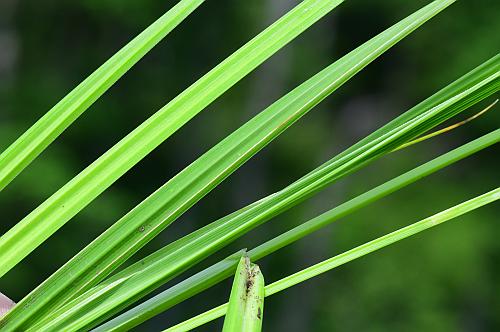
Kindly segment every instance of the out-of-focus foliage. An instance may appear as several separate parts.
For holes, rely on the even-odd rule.
[[[500,212],[497,204],[467,215],[461,223],[452,223],[354,262],[320,278],[267,300],[264,331],[351,331],[355,330],[378,331],[489,331],[500,329],[500,260],[500,243],[496,237]],[[143,250],[143,255],[194,229],[283,187],[396,115],[497,53],[500,3],[494,0],[460,1],[383,56],[246,165]],[[321,68],[429,1],[387,1],[349,0],[222,97],[126,175],[8,275],[3,278],[0,289],[17,301],[113,222],[177,172],[264,107]],[[219,0],[206,3],[124,77],[0,195],[1,219],[0,234],[6,231],[62,185],[160,107],[296,3],[291,0]],[[4,148],[113,53],[172,5],[173,1],[134,1],[100,0],[62,1],[6,0],[0,2],[0,150]],[[486,150],[347,218],[342,222],[263,260],[260,264],[269,282],[492,188],[498,180],[499,147]],[[345,180],[252,233],[214,257],[213,262],[242,246],[251,247],[282,231],[440,153],[500,126],[500,112],[495,110],[455,132],[404,150]],[[229,287],[227,283],[178,307],[143,326],[138,330],[155,330],[225,301]],[[200,138],[190,139],[195,132]]]

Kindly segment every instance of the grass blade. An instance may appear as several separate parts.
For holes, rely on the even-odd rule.
[[[314,106],[394,44],[442,9],[442,5],[433,4],[418,12],[352,52],[325,69],[272,105],[205,154],[161,188],[115,224],[23,300],[6,318],[5,326],[16,326],[24,322],[37,320],[48,312],[87,290],[101,280],[152,238],[172,222],[254,154],[307,112]]]
[[[443,9],[443,4],[439,4],[433,3],[388,30],[365,44],[337,62],[298,88],[298,91],[311,91],[315,94],[307,96],[310,98],[319,94],[323,98],[325,91],[332,91],[331,87],[337,86],[349,78],[354,73],[364,66],[378,55],[433,16]],[[107,247],[114,247],[116,242],[104,237],[98,240]],[[294,105],[287,104],[287,109],[291,106],[300,108],[304,107],[304,101],[299,101],[301,102]],[[122,246],[122,248],[133,248],[134,241],[129,244]],[[107,267],[102,265],[96,268],[101,271]],[[161,228],[156,227],[154,223],[151,229],[156,230]],[[116,234],[116,231],[109,230],[108,234]],[[104,258],[104,247],[97,252],[101,252]],[[93,272],[84,274],[92,276]],[[114,262],[112,255],[109,260]],[[280,100],[277,104],[283,104]],[[178,186],[172,186],[174,189]],[[110,242],[113,246],[109,246]],[[130,252],[132,250],[126,249]]]
[[[389,245],[397,242],[427,229],[441,224],[476,209],[500,199],[500,187],[487,193],[469,200],[425,219],[372,241],[306,269],[271,284],[266,287],[266,296],[272,295],[327,271]]]
[[[331,161],[332,163],[365,144],[370,141],[377,138],[384,133],[394,128],[423,113],[424,111],[436,106],[444,101],[486,79],[492,76],[497,76],[500,69],[500,54],[497,54],[460,78],[417,105],[409,111],[401,115],[366,137],[339,155]],[[498,91],[498,79],[496,79],[494,84],[497,85],[488,93],[485,88],[485,93],[484,97],[478,96],[476,102]],[[459,107],[465,108],[474,104],[474,97],[470,100],[466,101]]]
[[[270,296],[342,265],[380,249],[450,220],[500,199],[500,187],[489,192],[474,198],[441,212],[425,219],[376,239],[329,259],[268,285],[265,288],[265,297]],[[226,313],[228,306],[224,304],[166,330],[164,332],[174,332],[188,331],[222,316]]]
[[[0,192],[51,143],[84,112],[101,96],[123,75],[148,52],[191,13],[206,0],[182,0],[170,10],[146,29],[114,55],[59,102],[0,155]]]
[[[184,91],[124,138],[38,207],[0,238],[0,277],[6,273],[39,245],[49,237],[120,177],[183,125],[264,61],[342,2],[344,0],[305,0],[280,19],[242,47]],[[454,0],[445,0],[443,8]]]
[[[95,311],[101,315],[101,321],[122,309],[150,291],[218,249],[279,213],[289,208],[325,187],[332,182],[358,169],[373,160],[391,151],[408,140],[418,136],[470,104],[472,100],[480,99],[498,89],[497,73],[466,90],[423,113],[408,122],[397,127],[341,158],[337,163],[328,162],[281,191],[200,229],[158,251],[143,261],[144,266],[134,265],[111,278],[107,282],[111,282],[117,277],[131,273],[135,275],[127,281],[127,288],[108,301],[96,303]],[[82,326],[88,327],[99,323],[98,319],[92,322],[89,317],[96,317],[94,312],[87,313],[83,312],[73,319],[81,321]],[[57,321],[58,314],[71,307],[71,303],[49,316],[44,320]],[[81,295],[82,299],[88,296],[94,291],[90,291]],[[43,324],[39,323],[34,329],[43,329]]]
[[[362,194],[317,217],[298,226],[268,241],[248,252],[249,257],[253,260],[257,260],[301,239],[306,236],[357,210],[366,206],[439,170],[490,146],[500,142],[500,129],[497,130],[455,149]],[[237,253],[179,283],[137,306],[129,310],[97,328],[92,332],[110,332],[128,330],[138,325],[181,302],[213,286],[233,274],[237,264],[235,257],[240,257],[241,253]]]
[[[280,191],[245,208],[204,227],[177,241],[154,254],[149,256],[147,266],[127,269],[122,273],[132,273],[136,275],[128,280],[126,289],[112,299],[96,304],[95,311],[101,314],[101,321],[122,309],[161,284],[232,241],[276,215],[304,200],[336,180],[355,171],[370,162],[390,152],[396,147],[420,135],[473,103],[498,90],[499,86],[498,71],[471,87],[436,106],[424,112],[417,108],[419,115],[403,124],[383,133],[377,138],[347,154],[334,162],[331,160],[297,181]],[[80,318],[82,326],[98,324],[100,321],[91,321],[85,316],[92,317],[92,313],[82,313]],[[58,310],[46,319],[57,320]],[[85,297],[92,293],[91,289],[80,296]],[[122,274],[118,273],[115,277],[109,279],[107,283]],[[136,268],[142,273],[135,273]],[[42,328],[41,324],[36,327]],[[67,310],[63,307],[61,311]]]
[[[261,331],[262,326],[264,299],[264,278],[258,266],[254,264],[250,263],[248,256],[243,256],[240,260],[236,272],[232,288],[226,316],[223,327],[222,332],[257,332]]]

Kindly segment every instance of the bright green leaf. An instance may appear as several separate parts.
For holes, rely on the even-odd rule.
[[[425,219],[403,228],[369,242],[329,259],[268,285],[265,288],[265,297],[270,296],[342,265],[411,236],[455,218],[500,199],[500,187],[489,192],[448,209]],[[228,305],[224,304],[166,330],[163,332],[177,332],[188,331],[222,316],[227,312]]]
[[[37,320],[46,313],[82,293],[101,280],[158,233],[172,222],[254,154],[309,110],[391,46],[443,9],[445,5],[441,3],[433,3],[360,47],[325,69],[265,110],[201,157],[171,180],[114,225],[56,273],[52,277],[21,301],[19,309],[14,309],[5,319],[9,325],[20,324],[28,319]],[[30,303],[29,307],[23,308],[24,303]]]
[[[428,130],[456,112],[461,111],[463,106],[468,106],[471,102],[463,102],[473,98],[482,98],[493,91],[489,83],[497,78],[496,74],[421,114],[353,151],[347,154],[336,163],[329,161],[304,177],[278,192],[212,223],[176,241],[144,259],[140,264],[135,264],[106,281],[111,283],[115,278],[130,274],[135,275],[127,281],[127,287],[122,288],[112,299],[96,304],[95,311],[102,315],[102,320],[120,310],[173,277],[245,233],[317,192],[334,181],[355,171],[375,159],[392,151],[395,147],[405,142],[404,137],[408,140]],[[84,324],[92,325],[97,323],[89,318],[95,314],[81,312],[73,319],[79,319]],[[44,321],[53,320],[57,321],[57,316],[72,305],[68,305],[46,317]],[[82,299],[93,293],[90,291],[81,295]]]
[[[114,55],[59,102],[0,155],[0,191],[26,167],[51,143],[84,112],[101,96],[123,75],[160,41],[198,7],[206,0],[182,0],[165,14]]]
[[[362,208],[441,169],[488,147],[500,142],[500,129],[497,130],[455,149],[362,194],[268,241],[248,252],[249,257],[253,260],[257,260],[301,239],[306,236],[329,225],[333,222]],[[139,305],[131,309],[93,330],[95,332],[105,332],[128,330],[142,323],[158,314],[191,297],[229,277],[235,270],[237,262],[235,257],[239,257],[242,253],[237,253],[177,284]]]
[[[0,278],[99,195],[126,172],[182,126],[250,72],[342,2],[344,0],[305,0],[238,50],[184,91],[133,131],[49,198],[0,238]],[[450,4],[453,0],[446,0],[444,7]]]
[[[209,254],[233,240],[274,215],[290,207],[339,178],[357,169],[372,160],[391,151],[406,140],[417,136],[464,109],[471,104],[489,95],[498,89],[498,72],[491,73],[488,66],[481,66],[481,71],[474,71],[475,75],[466,75],[467,80],[477,83],[470,87],[426,111],[422,111],[421,107],[429,107],[426,101],[410,111],[414,113],[414,118],[387,131],[383,131],[378,138],[373,138],[365,145],[345,155],[334,163],[328,162],[300,180],[281,191],[273,195],[201,229],[177,241],[142,261],[144,267],[137,265],[122,272],[136,274],[128,282],[126,288],[112,299],[96,304],[95,311],[102,315],[102,319],[131,303],[148,291],[152,290]],[[74,318],[81,320],[82,324],[96,324],[89,319],[94,313],[88,314],[81,312]],[[67,309],[63,307],[44,320],[57,320],[57,315]],[[497,60],[488,62],[489,65],[498,65]],[[483,70],[489,72],[489,76],[483,77]],[[90,295],[92,290],[82,295],[83,298]],[[452,87],[463,86],[465,82],[460,85],[454,83]],[[476,75],[483,78],[478,83]],[[116,277],[123,275],[119,273]]]
[[[251,263],[249,258],[246,255],[241,258],[237,268],[232,287],[226,318],[225,318],[222,332],[261,332],[264,306],[264,278],[258,266]]]

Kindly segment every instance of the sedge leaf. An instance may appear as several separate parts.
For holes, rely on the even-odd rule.
[[[310,234],[325,227],[333,222],[366,206],[439,170],[490,146],[500,142],[500,129],[497,130],[455,149],[424,164],[362,194],[262,244],[247,253],[252,260],[257,260],[301,239]],[[240,257],[242,253],[237,253],[173,286],[141,304],[121,314],[115,318],[93,330],[93,332],[107,332],[128,330],[138,325],[181,302],[209,288],[230,276],[234,271],[237,264],[236,257]],[[139,264],[146,263],[142,260]]]
[[[305,0],[242,47],[163,107],[50,197],[0,238],[0,278],[67,222],[120,177],[192,118],[255,68],[342,2],[344,0]],[[446,0],[447,5],[454,1]]]
[[[443,114],[459,100],[461,100],[487,83],[483,82],[476,86],[458,95],[391,131],[379,139],[367,144],[368,148],[363,147],[346,156],[339,164],[332,164],[327,167],[321,166],[301,179],[282,190],[245,208],[208,225],[180,239],[151,255],[140,263],[145,266],[133,265],[105,282],[112,282],[116,277],[131,273],[135,275],[127,281],[127,287],[116,293],[113,299],[96,304],[95,311],[100,313],[103,318],[109,316],[133,302],[171,278],[247,232],[317,192],[334,181],[358,169],[374,159],[390,152],[394,147],[394,142],[399,142],[398,146],[406,141],[400,141],[401,137],[414,137],[438,124],[436,118],[443,120]],[[71,319],[80,320],[82,324],[96,324],[88,318],[95,313],[80,312]],[[71,302],[66,306],[58,310],[46,318],[45,322],[50,321],[53,325],[58,321],[57,316],[72,306]],[[90,291],[81,295],[82,299],[93,293]],[[77,297],[72,303],[79,302]],[[41,324],[36,326],[41,329]]]
[[[144,260],[121,272],[106,282],[110,282],[116,277],[132,273],[134,277],[128,280],[127,286],[119,297],[118,293],[114,298],[99,304],[96,308],[102,313],[116,307],[120,308],[140,297],[143,293],[155,288],[205,257],[275,215],[287,209],[333,181],[357,169],[376,157],[369,154],[373,153],[377,156],[384,154],[384,152],[377,153],[375,148],[361,153],[355,150],[353,158],[349,153],[346,157],[347,162],[327,167],[321,166],[311,173],[283,190],[213,223],[180,239],[151,255]],[[387,153],[393,149],[392,144],[398,137],[407,135],[415,127],[422,131],[429,129],[419,124],[427,118],[429,124],[436,125],[431,115],[442,118],[440,111],[446,110],[448,105],[453,105],[457,99],[463,98],[464,94],[460,94],[418,117],[407,125],[398,126],[387,135],[383,135],[380,142],[374,141],[375,146],[381,147],[385,146],[390,148],[381,148]],[[85,297],[92,293],[92,290],[81,296]],[[86,320],[84,312],[82,321]],[[304,186],[304,182],[309,184],[312,179],[312,183]],[[466,95],[472,90],[467,90]],[[52,317],[57,316],[57,311]]]
[[[79,312],[71,319],[80,321],[81,326],[89,327],[96,323],[94,317],[99,314],[102,320],[134,301],[208,255],[276,214],[281,212],[320,190],[333,181],[352,172],[378,157],[388,153],[407,140],[417,136],[462,110],[467,106],[489,95],[498,88],[498,72],[485,78],[480,82],[462,92],[395,128],[341,158],[337,163],[328,162],[300,180],[281,191],[232,214],[181,239],[148,257],[143,268],[137,265],[122,272],[135,274],[127,282],[127,287],[116,293],[113,299],[96,304],[95,313]],[[77,298],[42,321],[57,326],[64,323],[56,319],[59,314],[78,302]],[[92,290],[82,295],[82,299],[90,295]],[[35,326],[39,329],[43,327],[41,323]],[[121,275],[119,272],[116,277],[111,278],[108,282]],[[422,111],[418,107],[413,112]]]
[[[6,186],[67,128],[101,96],[123,75],[170,32],[206,0],[182,0],[170,10],[151,25],[114,55],[59,102],[12,144],[0,155],[0,191]]]
[[[41,316],[85,291],[107,275],[202,197],[244,162],[315,105],[382,53],[431,17],[444,8],[442,3],[434,3],[373,39],[325,69],[265,110],[201,157],[171,180],[114,225],[23,300],[5,319],[5,326],[14,326],[28,320],[38,320]]]
[[[270,284],[265,287],[265,297],[270,296],[342,265],[380,249],[431,228],[441,224],[500,199],[500,187],[496,189],[450,208],[425,219],[398,230],[376,239],[336,256],[282,279]],[[176,332],[189,331],[208,322],[223,316],[227,311],[228,305],[224,304],[166,330],[163,332]]]

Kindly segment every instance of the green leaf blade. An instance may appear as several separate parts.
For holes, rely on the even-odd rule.
[[[346,155],[347,162],[338,164],[327,164],[327,167],[321,166],[302,179],[287,187],[281,191],[200,229],[162,249],[148,258],[152,264],[135,278],[131,278],[127,288],[121,296],[100,304],[96,311],[105,312],[110,310],[114,312],[139,298],[144,289],[148,289],[168,280],[178,273],[183,271],[203,258],[219,249],[279,213],[293,206],[323,188],[330,183],[356,170],[378,156],[388,153],[394,148],[395,137],[413,137],[419,133],[425,132],[429,128],[418,126],[423,121],[428,121],[430,127],[439,124],[430,115],[434,113],[439,114],[440,110],[445,111],[456,99],[452,98],[437,109],[432,109],[413,120],[409,121],[409,125],[403,125],[392,130],[381,138],[370,143],[371,147],[361,149],[352,156]],[[127,269],[115,276],[131,272]],[[460,94],[456,96],[464,97]]]
[[[257,260],[301,239],[310,234],[327,226],[341,218],[423,178],[495,144],[500,143],[500,129],[497,130],[455,149],[368,191],[270,240],[249,251],[248,255],[253,260]],[[242,253],[237,253],[173,286],[141,304],[131,309],[93,330],[93,332],[116,331],[133,328],[160,313],[164,312],[180,302],[209,288],[233,274],[237,264],[235,257],[239,257]],[[135,264],[148,264],[144,260]]]
[[[118,316],[108,323],[102,325],[92,330],[94,332],[113,332],[130,330],[138,325],[164,311],[204,290],[209,287],[222,281],[234,274],[239,261],[245,252],[242,250],[232,255],[186,280],[172,287],[151,299],[152,302],[144,303],[126,312],[126,314]]]
[[[149,286],[141,285],[141,283],[145,281],[137,279],[135,286],[129,288],[128,291],[130,291],[128,295],[124,295],[116,299],[116,304],[110,304],[112,303],[105,304],[99,309],[101,312],[105,312],[111,309],[116,305],[124,305],[122,304],[117,304],[124,299],[126,299],[127,303],[132,301],[137,296],[142,292],[139,289],[152,287],[152,285],[160,282],[160,280],[166,280],[162,278],[164,278],[168,275],[166,271],[178,272],[181,270],[186,268],[186,262],[185,258],[181,257],[176,259],[167,258],[168,260],[168,265],[166,261],[162,262],[161,266],[163,267],[159,272],[156,267],[151,270],[156,272],[152,273],[155,277],[151,280],[147,282]],[[207,248],[214,250],[223,243],[232,237],[234,237],[236,233],[229,228],[220,229],[216,227],[216,231],[209,235],[205,236],[203,241],[196,244],[197,248],[202,248],[203,248],[203,252],[196,256],[189,256],[188,258],[191,263],[199,259],[194,257],[202,257],[199,255],[204,255],[208,253]],[[433,117],[430,117],[434,114],[439,114],[440,110],[447,110],[449,106],[453,106],[455,101],[461,98],[465,95],[472,93],[471,91],[476,91],[480,87],[484,86],[488,81],[485,83],[481,82],[480,86],[468,91],[462,95],[455,96],[451,101],[443,102],[443,105],[439,105],[439,107],[437,110],[431,109],[425,114],[416,119],[412,120],[411,127],[407,127],[406,133],[408,133],[415,128],[416,132],[413,132],[413,136],[419,134],[422,130],[426,130],[426,128],[417,127],[421,124],[430,119],[432,125],[438,124]],[[397,127],[383,137],[385,140],[385,142],[394,142],[394,137],[389,135],[396,135],[403,136],[404,132],[400,132],[401,128]],[[307,180],[312,181],[311,184],[315,190],[319,190],[323,186],[327,184],[321,183],[315,184],[318,182],[314,179],[318,176],[316,174]],[[254,225],[257,225],[256,220],[262,220],[262,218],[269,218],[270,214],[268,211],[263,213],[259,212],[259,216],[255,219]],[[328,174],[333,168],[325,169],[320,167],[319,169],[324,175]],[[286,203],[285,207],[289,207],[295,203],[294,198]],[[238,229],[239,234],[249,230],[248,225],[247,228],[242,228]],[[406,22],[410,21],[414,24],[423,23],[420,21],[414,22],[413,17]],[[221,232],[226,234],[222,239],[217,233]],[[173,264],[171,268],[167,269],[164,268],[166,266],[170,266],[169,264]],[[390,151],[390,146],[388,145],[384,150]],[[343,176],[341,172],[337,170],[339,176]],[[298,183],[297,187],[301,187],[303,185]],[[302,194],[305,198],[307,195],[307,191],[306,194]],[[289,188],[289,192],[293,192],[293,190]],[[239,219],[238,223],[239,222],[246,219]],[[311,192],[309,188],[304,189]],[[276,208],[283,208],[283,205]],[[327,178],[327,182],[328,181],[332,180]],[[375,144],[378,142],[373,142],[371,143]],[[192,235],[197,237],[197,234]],[[177,245],[176,249],[180,248]],[[489,80],[493,80],[490,77]],[[367,153],[365,152],[361,151],[363,153]],[[356,168],[354,166],[353,170]],[[195,249],[200,250],[202,249]]]
[[[149,51],[198,7],[206,0],[183,0],[156,21],[114,55],[59,102],[0,155],[0,191],[4,188],[50,144],[118,80],[122,76]]]
[[[271,284],[266,287],[266,296],[269,296],[312,278],[339,266],[395,243],[409,237],[453,219],[478,208],[496,201],[500,199],[500,187],[491,191],[462,203],[418,222],[398,230],[379,238],[357,247],[337,256],[317,264]]]
[[[500,199],[500,187],[491,191],[462,203],[448,209],[425,219],[398,230],[376,239],[310,267],[270,284],[265,287],[265,297],[270,296],[289,288],[342,265],[376,251],[426,230],[451,220]],[[224,304],[170,328],[163,332],[178,332],[189,331],[193,329],[225,315],[228,309],[228,304]]]
[[[215,251],[281,211],[294,205],[298,201],[297,197],[301,192],[303,200],[313,191],[319,190],[332,181],[345,175],[346,164],[335,165],[327,163],[328,167],[321,166],[307,176],[281,191],[255,203],[244,209],[219,220],[179,240],[150,256],[147,261],[154,262],[148,272],[134,280],[131,279],[128,291],[132,292],[133,287],[137,289],[136,293],[146,285],[150,285],[167,280],[175,273],[183,270],[201,258]],[[412,131],[412,128],[417,127],[420,132],[428,130],[417,125],[428,118],[432,126],[436,125],[433,118],[429,118],[429,114],[440,111],[433,108],[426,113],[409,122],[410,126],[404,126],[397,127],[390,131],[389,135],[382,135],[382,141],[390,148],[383,148],[386,152],[392,150],[394,140],[393,135],[403,136]],[[351,172],[357,169],[357,160],[367,149],[363,148],[354,158],[347,155],[346,159],[351,165]],[[454,105],[455,97],[450,101],[442,102],[441,110],[446,110],[448,105]],[[382,144],[374,140],[371,144],[376,146]],[[332,177],[331,172],[336,172],[338,177]],[[126,270],[122,273],[131,273]]]
[[[188,121],[260,64],[341,3],[344,0],[305,0],[269,27],[184,91],[133,131],[43,203],[36,209],[0,238],[0,259],[3,263],[0,267],[0,278],[32,251],[61,227],[126,172]]]
[[[96,284],[211,190],[242,164],[302,116],[337,86],[332,86],[320,93],[303,89],[273,105],[201,157],[119,221],[54,275],[48,283],[43,284],[21,301],[18,309],[14,309],[0,323],[13,328],[25,322],[35,320]],[[64,221],[79,210],[84,202],[96,195],[95,190],[100,190],[111,183],[110,170],[115,175],[124,173],[124,166],[121,162],[130,149],[137,151],[144,149],[144,141],[165,133],[180,116],[185,117],[187,113],[169,112],[177,107],[187,111],[199,109],[197,99],[202,98],[206,104],[209,100],[206,96],[219,86],[227,88],[234,83],[221,78],[232,68],[242,75],[254,67],[237,68],[238,61],[248,61],[254,57],[261,62],[342,1],[313,1],[307,0],[297,7],[205,76],[138,128],[26,218],[11,231],[0,239],[0,248],[13,248],[17,244],[15,252],[11,251],[10,261],[14,261],[19,252],[27,252],[34,247],[34,240],[21,242],[32,232],[38,233],[41,240],[59,226],[54,224]],[[249,55],[252,47],[266,43],[274,35],[287,29],[294,29],[293,33],[274,39],[268,48]],[[0,251],[0,259],[9,257],[9,253]],[[221,79],[221,83],[208,84],[211,79]],[[97,178],[92,187],[84,181]],[[45,225],[40,221],[49,219],[52,223]],[[0,267],[0,272],[7,270],[8,265]],[[145,135],[136,140],[141,131]],[[314,3],[310,9],[305,5]],[[68,200],[75,205],[69,207]]]

